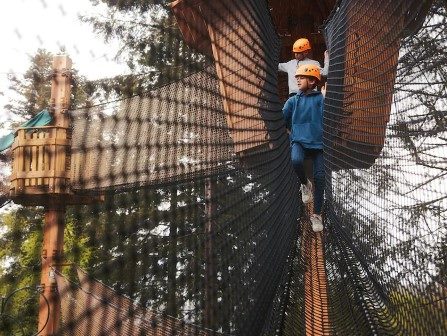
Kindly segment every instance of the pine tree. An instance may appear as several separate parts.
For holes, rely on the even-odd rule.
[[[43,109],[48,107],[51,90],[51,76],[52,54],[42,49],[38,49],[35,55],[30,58],[30,66],[23,76],[14,75],[10,78],[11,82],[10,89],[15,93],[16,97],[4,107],[17,121],[22,122],[32,117]]]
[[[105,40],[116,39],[121,43],[121,50],[117,56],[125,59],[133,74],[122,77],[118,76],[105,86],[119,94],[130,95],[139,94],[153,87],[172,82],[203,67],[205,60],[203,56],[190,49],[184,42],[180,31],[169,5],[171,1],[167,0],[136,0],[124,1],[102,0],[109,7],[106,15],[84,16],[82,21],[90,23],[95,31],[104,36]]]
[[[43,49],[38,49],[35,55],[30,58],[30,66],[23,75],[14,74],[11,78],[10,89],[13,93],[13,98],[3,107],[12,118],[2,125],[0,127],[17,127],[21,123],[31,118],[44,109],[48,108],[50,104],[51,87],[53,54]],[[72,75],[71,108],[82,106],[87,104],[94,92],[94,89],[88,90],[89,84],[83,76],[79,75],[77,70],[73,68]]]

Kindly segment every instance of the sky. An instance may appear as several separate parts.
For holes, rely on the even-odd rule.
[[[91,0],[14,0],[3,4],[0,13],[0,44],[2,48],[0,55],[0,121],[4,121],[9,117],[3,107],[13,95],[8,89],[9,82],[7,77],[13,74],[23,74],[30,65],[30,57],[34,55],[39,47],[57,55],[63,45],[73,61],[73,67],[88,79],[96,79],[110,77],[120,74],[128,73],[126,65],[114,58],[118,50],[118,41],[105,43],[102,37],[93,32],[93,28],[89,25],[80,21],[77,15],[81,14],[105,12],[106,6],[102,5],[93,6]],[[0,130],[0,136],[5,134],[8,130]]]

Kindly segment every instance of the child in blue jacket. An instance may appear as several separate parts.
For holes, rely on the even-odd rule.
[[[286,102],[283,108],[283,116],[290,135],[291,147],[291,158],[293,166],[301,184],[301,191],[303,203],[309,203],[312,199],[312,183],[306,178],[303,164],[305,156],[310,156],[313,160],[313,171],[315,187],[313,195],[314,199],[314,212],[311,216],[312,228],[315,233],[323,230],[323,224],[321,215],[323,203],[325,178],[324,174],[323,147],[322,135],[323,131],[323,111],[325,88],[320,92],[316,90],[316,86],[321,79],[320,69],[317,65],[307,64],[299,67],[296,72],[296,77],[300,93],[289,98]]]

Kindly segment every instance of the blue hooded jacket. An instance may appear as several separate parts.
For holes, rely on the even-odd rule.
[[[322,135],[324,98],[320,91],[313,91],[307,94],[301,93],[288,99],[283,108],[283,117],[286,123],[287,128],[291,131],[290,136],[290,142],[299,142],[304,148],[313,149],[322,149],[323,147]]]

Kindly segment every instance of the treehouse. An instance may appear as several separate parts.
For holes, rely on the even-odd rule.
[[[54,118],[50,126],[26,127],[18,128],[15,132],[15,138],[12,148],[13,167],[10,179],[10,186],[9,190],[10,196],[16,203],[26,205],[52,205],[86,204],[98,201],[99,197],[87,197],[75,194],[71,188],[72,171],[71,146],[72,130],[67,112],[70,102],[71,60],[66,56],[55,56],[53,62],[53,72],[50,103]]]
[[[268,143],[272,149],[279,137],[277,133],[279,112],[287,95],[287,83],[285,75],[277,74],[277,63],[289,60],[293,57],[291,51],[293,42],[300,37],[307,37],[311,42],[313,49],[313,58],[323,63],[323,53],[327,48],[330,53],[329,90],[326,100],[325,131],[325,150],[332,170],[370,167],[379,155],[383,147],[386,127],[390,114],[399,47],[398,38],[393,35],[391,26],[397,21],[384,21],[382,13],[387,9],[378,2],[365,6],[351,1],[341,11],[337,10],[335,0],[302,1],[290,1],[274,0],[268,1],[269,13],[261,13],[255,10],[250,0],[240,1],[230,1],[176,0],[171,5],[186,43],[198,51],[214,59],[227,122],[236,152],[240,156],[257,150]],[[320,29],[329,17],[343,21],[345,25],[342,30],[330,21],[325,30],[326,41]],[[395,13],[396,20],[404,24],[405,14],[409,9],[401,5]]]

